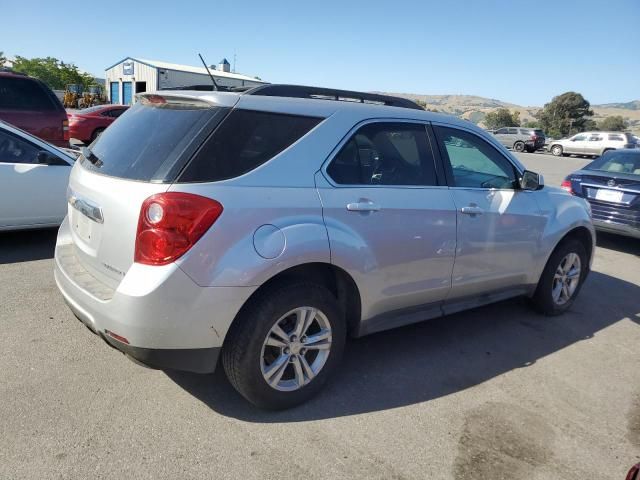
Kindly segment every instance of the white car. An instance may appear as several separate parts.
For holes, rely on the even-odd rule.
[[[72,152],[58,148],[31,135],[5,122],[0,121],[0,230],[10,230],[54,227],[60,225],[67,212],[66,192],[70,173],[76,158]]]
[[[575,135],[567,139],[555,140],[548,143],[550,152],[555,156],[567,156],[572,154],[590,156],[599,156],[607,151],[624,148],[635,148],[636,144],[631,134],[626,132],[584,132]]]

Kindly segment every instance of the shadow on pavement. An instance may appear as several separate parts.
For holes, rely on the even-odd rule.
[[[640,256],[640,239],[639,239],[597,231],[597,247],[603,248],[633,255]]]
[[[0,264],[30,261],[53,258],[54,254],[57,233],[58,229],[53,227],[53,229],[31,230],[22,231],[0,232]]]
[[[466,389],[513,370],[531,365],[539,359],[593,336],[599,331],[625,318],[640,324],[640,286],[597,272],[592,272],[575,304],[569,312],[559,317],[546,317],[533,312],[525,299],[516,299],[458,314],[350,341],[340,370],[320,395],[302,406],[283,412],[264,412],[249,404],[228,384],[221,364],[215,373],[207,376],[177,372],[166,372],[173,381],[218,413],[250,422],[294,422],[339,417],[395,408],[427,401]],[[601,292],[608,292],[604,302]]]

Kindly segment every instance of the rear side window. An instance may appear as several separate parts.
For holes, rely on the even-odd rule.
[[[183,182],[205,182],[218,181],[233,178],[246,173],[265,163],[294,143],[322,121],[322,118],[236,109],[232,111],[226,119],[222,122],[185,169],[179,180]]]
[[[518,129],[514,128],[509,128],[508,131],[509,134],[518,134]]]
[[[621,135],[614,134],[610,134],[608,137],[610,141],[624,141],[624,137]]]
[[[437,182],[434,160],[424,125],[407,123],[384,123],[368,124],[359,129],[327,167],[327,173],[336,183],[346,185],[435,186]]]
[[[59,109],[50,94],[40,83],[30,79],[17,77],[0,77],[0,109],[16,110],[55,111]]]
[[[91,161],[81,157],[83,167],[109,176],[142,181],[173,181],[172,172],[183,165],[187,150],[198,136],[209,123],[224,115],[224,109],[213,107],[206,103],[193,100],[167,97],[151,96],[144,97],[122,115],[90,147],[92,154]]]

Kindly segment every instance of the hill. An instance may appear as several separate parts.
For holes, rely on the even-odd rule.
[[[483,126],[482,121],[486,114],[498,108],[506,108],[520,112],[521,121],[535,120],[534,115],[542,106],[522,106],[494,99],[470,95],[431,95],[407,93],[385,93],[391,95],[407,98],[415,101],[424,102],[426,108],[458,116]],[[640,134],[640,100],[634,100],[629,102],[611,103],[591,106],[594,112],[593,118],[597,121],[607,116],[619,115],[629,122],[631,130]]]

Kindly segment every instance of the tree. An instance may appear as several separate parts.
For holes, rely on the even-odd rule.
[[[622,131],[626,130],[627,126],[623,117],[618,115],[619,116],[609,116],[598,122],[597,127],[599,130],[608,131]]]
[[[544,105],[543,109],[536,113],[536,117],[546,133],[556,138],[570,135],[571,133],[583,131],[589,123],[588,117],[592,116],[593,112],[590,108],[590,104],[581,94],[574,92],[567,92],[555,97],[550,102]]]
[[[515,111],[512,113],[506,108],[499,108],[497,110],[487,113],[483,121],[487,128],[492,130],[504,127],[515,127],[520,126],[519,111]]]
[[[13,65],[14,70],[21,72],[39,79],[48,85],[51,89],[64,89],[67,84],[82,84],[85,88],[95,82],[94,77],[84,72],[80,72],[75,64],[67,64],[53,57],[39,58],[28,59],[20,56],[16,56]]]
[[[5,63],[6,63],[8,59],[5,56],[3,51],[0,51],[0,67],[3,67]]]
[[[534,129],[540,128],[540,125],[538,121],[533,120],[529,120],[525,122],[524,123],[522,126],[528,128],[536,128]]]

